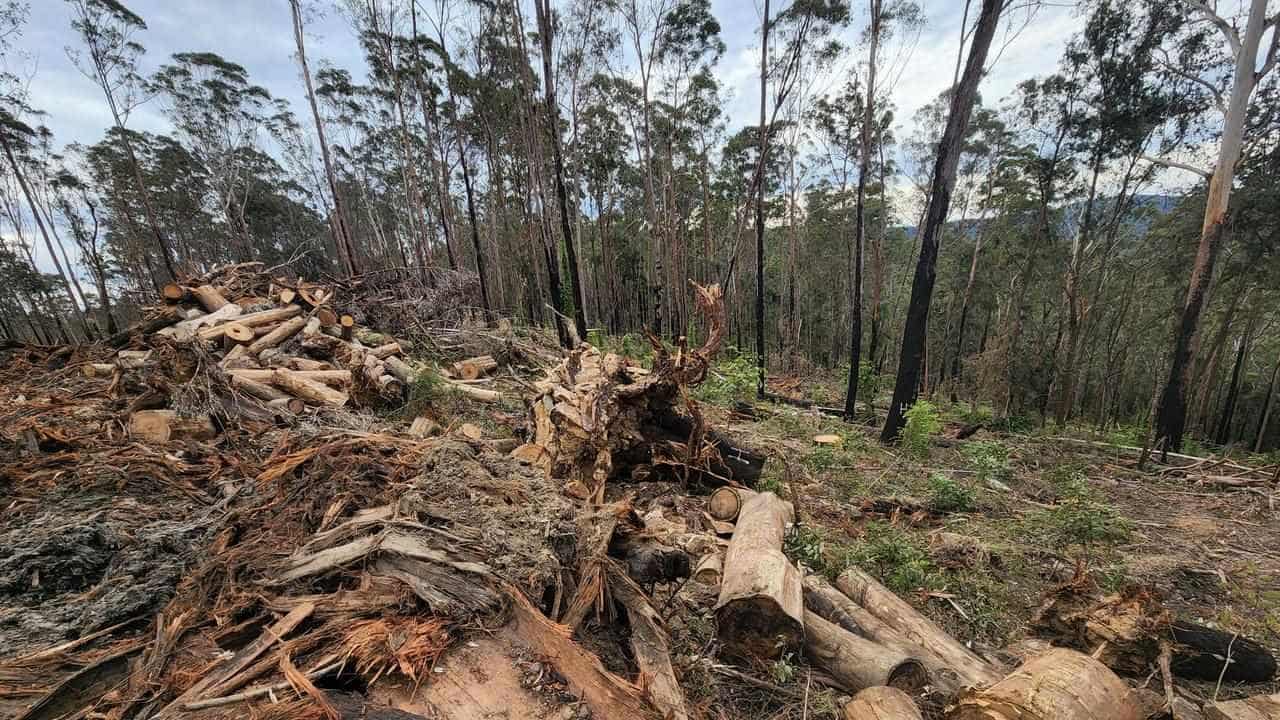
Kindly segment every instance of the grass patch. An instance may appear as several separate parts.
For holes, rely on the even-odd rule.
[[[404,418],[410,420],[421,415],[428,414],[432,411],[435,404],[444,398],[449,392],[442,379],[434,369],[429,367],[421,367],[408,388],[408,400],[401,409],[401,413]]]
[[[885,586],[901,595],[923,588],[932,589],[941,585],[939,571],[930,558],[928,551],[921,539],[886,523],[877,521],[866,525],[866,535],[847,549],[840,571],[852,564],[860,567],[878,577]]]
[[[970,441],[961,446],[960,451],[970,465],[975,471],[979,480],[985,483],[993,480],[1003,484],[1008,482],[1012,477],[1012,471],[1009,461],[1009,450],[999,442],[989,441]]]
[[[928,504],[931,509],[941,513],[968,512],[973,510],[976,505],[974,491],[958,481],[941,474],[935,473],[929,477],[929,489]]]

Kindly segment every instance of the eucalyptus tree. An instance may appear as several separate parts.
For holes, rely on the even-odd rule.
[[[1199,329],[1200,318],[1218,253],[1227,230],[1227,218],[1236,169],[1242,153],[1251,98],[1261,81],[1274,69],[1280,52],[1280,14],[1265,0],[1249,0],[1242,17],[1225,17],[1207,3],[1185,0],[1180,3],[1189,21],[1181,33],[1168,38],[1167,60],[1158,72],[1170,73],[1184,80],[1184,91],[1203,95],[1222,118],[1222,130],[1212,168],[1201,169],[1180,163],[1176,166],[1193,171],[1208,181],[1208,197],[1198,246],[1174,338],[1168,375],[1158,400],[1154,429],[1157,444],[1167,450],[1180,450],[1186,423],[1188,379],[1194,343]],[[1227,53],[1212,50],[1208,38],[1217,33]],[[1270,41],[1264,46],[1261,40],[1270,29]]]
[[[65,0],[72,8],[72,25],[83,46],[83,50],[67,48],[68,54],[79,70],[95,82],[102,91],[119,138],[129,159],[138,200],[142,205],[149,230],[154,237],[167,277],[174,280],[174,254],[169,241],[162,231],[153,206],[153,199],[143,179],[143,173],[128,133],[124,132],[129,115],[146,97],[146,83],[138,71],[138,64],[146,49],[134,39],[134,35],[147,29],[145,21],[118,0]],[[148,255],[142,255],[149,269],[152,264]]]

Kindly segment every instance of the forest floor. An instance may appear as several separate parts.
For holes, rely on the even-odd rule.
[[[396,622],[422,623],[410,595],[359,568],[296,587],[331,595],[293,595],[270,579],[282,561],[343,521],[380,506],[432,499],[448,506],[497,568],[509,567],[493,543],[529,561],[519,569],[555,561],[517,544],[519,524],[537,524],[536,542],[553,541],[552,522],[567,504],[543,479],[494,449],[527,433],[526,398],[546,364],[510,365],[481,385],[503,394],[497,403],[482,403],[424,382],[410,388],[407,405],[375,411],[337,413],[264,432],[228,428],[216,442],[150,445],[131,440],[119,427],[120,408],[137,406],[155,390],[139,378],[86,378],[78,366],[108,357],[101,348],[17,351],[0,368],[0,461],[7,496],[0,522],[0,715],[55,719],[96,698],[150,697],[130,679],[147,670],[149,687],[187,688],[282,613],[309,599],[321,609],[279,653],[320,664],[335,642],[351,643],[350,620],[323,615],[325,605],[367,598]],[[962,642],[1010,668],[1051,639],[1035,623],[1046,593],[1085,577],[1103,594],[1140,586],[1155,592],[1174,617],[1250,638],[1280,653],[1280,536],[1275,483],[1237,487],[1206,483],[1182,466],[1153,464],[1140,472],[1127,438],[1073,428],[983,429],[961,441],[953,436],[976,419],[966,408],[941,408],[937,427],[915,448],[880,445],[875,428],[779,403],[751,402],[751,362],[741,357],[721,360],[696,394],[709,425],[769,455],[758,486],[793,502],[799,520],[786,537],[786,554],[805,569],[834,578],[846,567],[862,567]],[[514,650],[523,640],[512,632],[465,622],[415,660],[433,675],[389,676],[377,686],[339,674],[316,682],[334,701],[357,696],[420,716],[475,717],[573,718],[586,715],[535,653]],[[769,665],[729,667],[716,657],[715,588],[675,581],[649,588],[672,641],[672,663],[694,718],[836,718],[841,694],[826,687],[819,669],[790,654]],[[699,527],[705,503],[678,483],[618,479],[609,480],[610,491],[627,495],[640,516]],[[583,623],[573,638],[622,678],[638,675],[623,627],[598,617]],[[1278,692],[1280,683],[1242,685],[1177,679],[1177,692],[1197,703]],[[827,403],[838,397],[839,379],[813,374],[771,379],[771,389]],[[164,673],[125,661],[158,657],[156,617],[174,624]],[[416,361],[439,366],[482,350],[468,343],[422,351]],[[425,413],[440,424],[435,438],[410,440],[406,428]],[[276,700],[251,707],[280,710],[274,717],[317,717]],[[606,344],[644,359],[644,348],[632,340]],[[1128,681],[1162,692],[1155,670]],[[1279,457],[1238,457],[1248,467],[1272,466]],[[201,717],[235,716],[238,705],[207,709]],[[253,668],[269,673],[278,659],[273,653]],[[501,502],[484,505],[497,488]]]

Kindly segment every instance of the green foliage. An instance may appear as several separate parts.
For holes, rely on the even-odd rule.
[[[928,450],[930,439],[938,434],[942,429],[942,424],[938,410],[932,403],[921,399],[911,406],[905,413],[906,423],[901,432],[900,439],[902,447],[908,452],[918,457],[926,455]]]
[[[1010,415],[1002,418],[993,419],[987,423],[987,427],[994,432],[1001,432],[1013,434],[1026,434],[1031,432],[1035,427],[1035,423],[1031,418],[1024,415]]]
[[[694,394],[697,399],[705,402],[722,405],[730,405],[738,401],[747,402],[755,397],[758,370],[754,355],[739,352],[731,348],[709,371],[703,383],[695,389]]]
[[[1146,428],[1135,425],[1122,425],[1109,432],[1106,438],[1107,442],[1118,445],[1129,446],[1140,446],[1144,443]]]
[[[940,578],[925,546],[918,538],[888,524],[876,521],[866,525],[866,535],[863,540],[849,549],[845,561],[846,565],[855,564],[879,577],[887,587],[901,594],[915,591],[924,588],[933,588],[940,585]]]
[[[975,470],[979,479],[983,481],[994,480],[1001,482],[1007,482],[1013,474],[1009,464],[1008,449],[1000,443],[992,441],[970,441],[960,447],[961,453]]]
[[[797,674],[797,666],[794,662],[794,657],[792,653],[787,653],[774,662],[771,667],[771,674],[775,682],[780,685],[785,685],[793,681]]]
[[[794,525],[784,538],[784,553],[795,562],[803,565],[817,572],[829,575],[828,564],[824,555],[825,537],[820,530],[808,525]]]
[[[975,508],[975,498],[973,490],[953,479],[941,474],[933,474],[929,479],[929,507],[938,512],[948,513],[953,512],[968,512]]]
[[[653,347],[643,335],[636,333],[627,333],[619,335],[610,335],[602,329],[594,328],[589,330],[587,341],[604,352],[610,352],[633,360],[646,367],[651,367],[654,356]]]
[[[1089,484],[1087,477],[1080,468],[1073,466],[1063,466],[1046,473],[1045,478],[1053,485],[1059,501],[1053,508],[1033,516],[1045,532],[1055,540],[1083,545],[1120,542],[1126,539],[1131,531],[1131,523],[1112,507],[1099,500]]]
[[[441,399],[447,390],[439,375],[432,368],[421,368],[408,388],[408,400],[402,409],[403,416],[410,419],[426,413],[432,409],[434,403]]]
[[[784,485],[781,477],[776,474],[779,463],[766,463],[765,468],[761,476],[756,482],[755,489],[760,492],[771,492],[781,497]]]

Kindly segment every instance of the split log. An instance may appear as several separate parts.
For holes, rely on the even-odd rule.
[[[290,288],[284,288],[279,292],[278,297],[280,304],[285,305],[292,304],[297,297],[296,291]]]
[[[1204,707],[1205,720],[1273,720],[1280,717],[1280,694],[1266,696],[1259,696],[1238,700],[1213,703]]]
[[[723,522],[734,522],[738,516],[743,504],[746,499],[755,495],[754,491],[728,486],[722,486],[713,491],[708,498],[708,511],[714,519]]]
[[[174,338],[185,342],[197,337],[205,338],[199,331],[204,328],[220,324],[241,316],[242,309],[239,305],[228,303],[217,310],[201,316],[179,322],[171,327],[160,330],[157,334]],[[221,336],[221,329],[218,334],[212,337],[217,337]]]
[[[348,385],[352,382],[352,373],[348,370],[291,370],[291,374],[297,377],[322,384],[339,386]],[[228,370],[229,375],[241,377],[262,382],[272,382],[276,376],[276,369],[235,368]]]
[[[865,689],[857,693],[842,709],[844,720],[923,720],[920,710],[907,694],[896,688],[884,686],[877,686]]]
[[[314,308],[321,306],[331,295],[330,291],[322,286],[310,283],[300,283],[297,289],[298,297],[306,304]]]
[[[671,659],[669,639],[661,617],[638,586],[620,572],[616,571],[611,574],[609,585],[612,595],[626,610],[631,631],[630,642],[634,657],[642,677],[647,681],[642,684],[651,702],[660,712],[665,720],[687,720],[689,716],[682,691],[675,674]]]
[[[299,332],[306,323],[306,319],[299,317],[295,317],[284,322],[272,331],[252,342],[248,347],[248,352],[252,355],[256,355],[265,349],[278,346]]]
[[[184,320],[190,320],[202,317],[208,314],[206,311],[200,308],[193,307],[181,310],[182,315]]]
[[[166,284],[162,287],[161,294],[165,302],[170,303],[177,303],[189,300],[192,298],[190,290],[177,283],[171,282]]]
[[[235,307],[236,311],[232,316],[238,324],[248,327],[256,327],[268,325],[290,319],[300,314],[302,310],[299,306],[293,305],[265,310],[246,314],[239,314],[239,305],[230,305],[227,307]],[[221,325],[207,323],[210,327],[205,327],[197,333],[200,338],[206,340],[215,340],[221,337],[226,328],[225,324]]]
[[[740,512],[737,525],[723,563],[723,576],[716,608],[718,634],[729,656],[773,660],[799,647],[803,639],[804,616],[801,579],[796,569],[783,554],[782,549],[787,524],[794,520],[794,507],[770,492],[763,492],[747,501]]]
[[[899,650],[888,648],[849,632],[811,612],[806,612],[804,619],[805,647],[807,656],[823,666],[844,691],[857,692],[866,688],[884,685],[912,694],[919,692],[929,682],[929,675],[923,663]]]
[[[982,659],[865,572],[857,568],[850,568],[837,579],[836,585],[848,598],[893,629],[910,643],[928,649],[937,656],[967,684],[977,686],[987,686],[999,680],[999,674],[991,664]]]
[[[453,363],[452,370],[457,377],[464,380],[474,380],[495,370],[499,363],[490,355],[482,355]]]
[[[215,313],[230,303],[225,299],[220,290],[211,285],[204,284],[191,289],[191,294],[198,303],[209,313]]]
[[[1101,662],[1074,650],[1056,648],[1030,660],[1008,676],[986,689],[967,691],[947,712],[947,720],[1023,720],[1027,719],[1062,720],[1141,720],[1139,710],[1127,685]]]
[[[271,383],[310,403],[340,407],[347,403],[349,396],[345,393],[331,388],[319,382],[309,379],[298,372],[284,369],[274,369]]]

